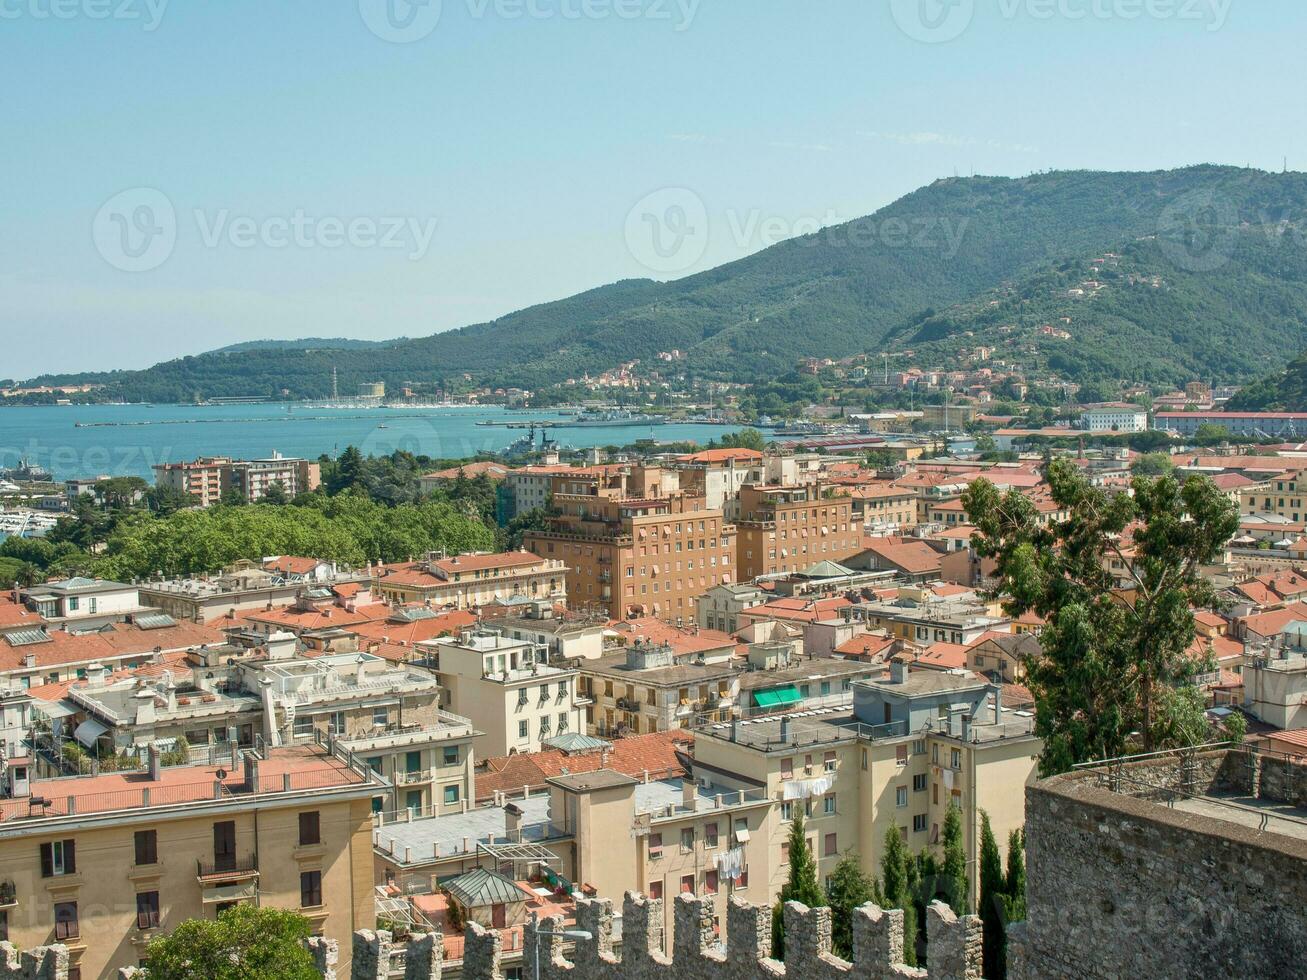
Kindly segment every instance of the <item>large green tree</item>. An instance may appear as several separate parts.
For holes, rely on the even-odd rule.
[[[784,959],[784,931],[783,908],[787,901],[797,901],[810,908],[826,906],[826,897],[818,880],[815,860],[806,838],[806,826],[800,803],[796,803],[788,840],[789,875],[786,883],[782,888],[779,899],[773,910],[773,956],[778,959]]]
[[[1014,615],[1033,610],[1047,622],[1040,636],[1041,652],[1027,663],[1027,683],[1036,699],[1036,731],[1044,740],[1041,768],[1045,774],[1059,773],[1084,760],[1119,756],[1131,746],[1131,733],[1138,730],[1144,751],[1168,744],[1168,733],[1175,730],[1177,692],[1200,666],[1186,652],[1196,636],[1192,609],[1212,606],[1216,594],[1202,567],[1215,560],[1238,527],[1238,508],[1205,477],[1134,477],[1129,494],[1092,486],[1068,459],[1055,459],[1046,468],[1052,497],[1068,518],[1043,523],[1030,500],[1016,491],[1001,493],[985,479],[974,481],[963,496],[964,508],[977,530],[972,542],[981,556],[994,558],[1005,609]]]
[[[988,814],[982,811],[979,881],[980,885],[978,913],[983,923],[983,975],[990,980],[1002,980],[1005,975],[1003,951],[1004,940],[1005,892],[1005,881],[1001,856],[992,829]]]
[[[936,894],[945,896],[956,915],[964,915],[969,909],[969,882],[966,869],[967,863],[960,808],[955,804],[950,804],[946,815],[941,837],[943,860],[936,886]]]
[[[853,953],[853,914],[857,908],[875,898],[875,881],[863,871],[857,854],[847,854],[837,864],[830,877],[827,890],[827,899],[832,911],[832,947],[835,954],[849,960]]]
[[[918,918],[914,897],[915,885],[915,864],[905,845],[902,834],[897,827],[889,827],[885,834],[881,857],[881,903],[884,907],[904,910],[904,956],[906,965],[916,965],[916,942]]]
[[[240,905],[222,912],[215,920],[187,919],[170,934],[151,940],[145,951],[145,980],[321,980],[304,943],[312,931],[308,920],[295,912],[267,907]]]

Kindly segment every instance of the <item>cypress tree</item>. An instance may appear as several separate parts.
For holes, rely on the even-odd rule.
[[[940,888],[949,900],[949,904],[956,915],[964,915],[968,909],[969,884],[966,869],[966,855],[963,837],[960,811],[956,804],[951,804],[947,812],[942,837],[944,857],[942,866]]]
[[[853,913],[855,909],[874,899],[877,888],[871,877],[862,870],[859,860],[855,855],[847,854],[838,863],[831,876],[827,896],[832,912],[832,947],[835,954],[846,959],[851,959],[853,951],[852,931]]]
[[[904,957],[906,965],[916,966],[917,913],[912,895],[913,861],[906,849],[901,833],[897,827],[891,827],[886,831],[881,859],[881,876],[886,907],[902,909],[904,913]]]
[[[1005,966],[1002,954],[1004,945],[1005,883],[1001,858],[988,815],[982,810],[980,861],[979,877],[980,881],[979,912],[983,926],[983,948],[984,976],[990,980],[1002,980],[1005,976]]]
[[[773,910],[772,930],[773,934],[773,958],[784,959],[784,933],[783,906],[788,901],[797,901],[811,908],[826,906],[826,897],[818,881],[815,861],[807,843],[804,817],[800,807],[791,825],[789,840],[789,877]]]

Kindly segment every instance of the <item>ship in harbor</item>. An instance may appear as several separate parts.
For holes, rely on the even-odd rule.
[[[569,420],[553,423],[559,427],[607,427],[665,425],[667,421],[665,416],[633,412],[623,409],[614,409],[610,410],[584,410]]]

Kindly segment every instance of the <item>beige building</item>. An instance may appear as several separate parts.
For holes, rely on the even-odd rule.
[[[516,640],[489,626],[464,632],[457,640],[441,639],[417,644],[427,657],[419,663],[436,672],[448,694],[448,702],[452,709],[471,720],[477,731],[485,734],[477,747],[486,757],[538,751],[547,739],[568,732],[585,732],[584,709],[590,703],[580,690],[578,670],[550,664],[548,648],[528,640]]]
[[[382,785],[366,768],[312,746],[243,754],[242,766],[224,771],[207,766],[152,767],[148,772],[30,781],[16,779],[15,765],[5,762],[8,798],[0,800],[0,857],[8,900],[0,915],[6,938],[23,949],[56,942],[68,946],[71,980],[111,977],[118,968],[138,965],[147,942],[188,919],[213,918],[225,908],[244,903],[295,910],[307,916],[314,931],[349,949],[353,930],[375,926],[370,800]]]
[[[371,570],[373,595],[397,604],[420,603],[438,607],[467,609],[516,596],[562,601],[567,597],[567,571],[562,562],[551,558],[543,558],[526,551],[495,554],[467,554],[455,556],[433,553],[421,561],[377,566]]]
[[[841,562],[861,551],[861,533],[852,521],[852,504],[849,497],[836,495],[835,489],[816,483],[797,485],[746,486],[741,489],[738,503],[737,542],[739,581],[751,581],[759,576],[798,571],[823,560]]]
[[[852,520],[859,526],[867,529],[868,533],[875,535],[899,534],[915,527],[918,522],[917,498],[913,491],[888,484],[854,487],[849,494],[852,506]]]

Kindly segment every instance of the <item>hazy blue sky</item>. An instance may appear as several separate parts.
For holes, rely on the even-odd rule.
[[[1307,169],[1307,75],[1301,65],[1307,6],[1295,0],[723,0],[438,0],[416,7],[397,0],[0,0],[0,228],[0,376],[138,365],[256,337],[420,335],[485,319],[625,277],[672,278],[742,256],[788,234],[867,213],[933,179],[956,172],[1018,175],[1049,168],[1152,169],[1204,162]],[[659,252],[649,214],[689,235],[693,248]]]

